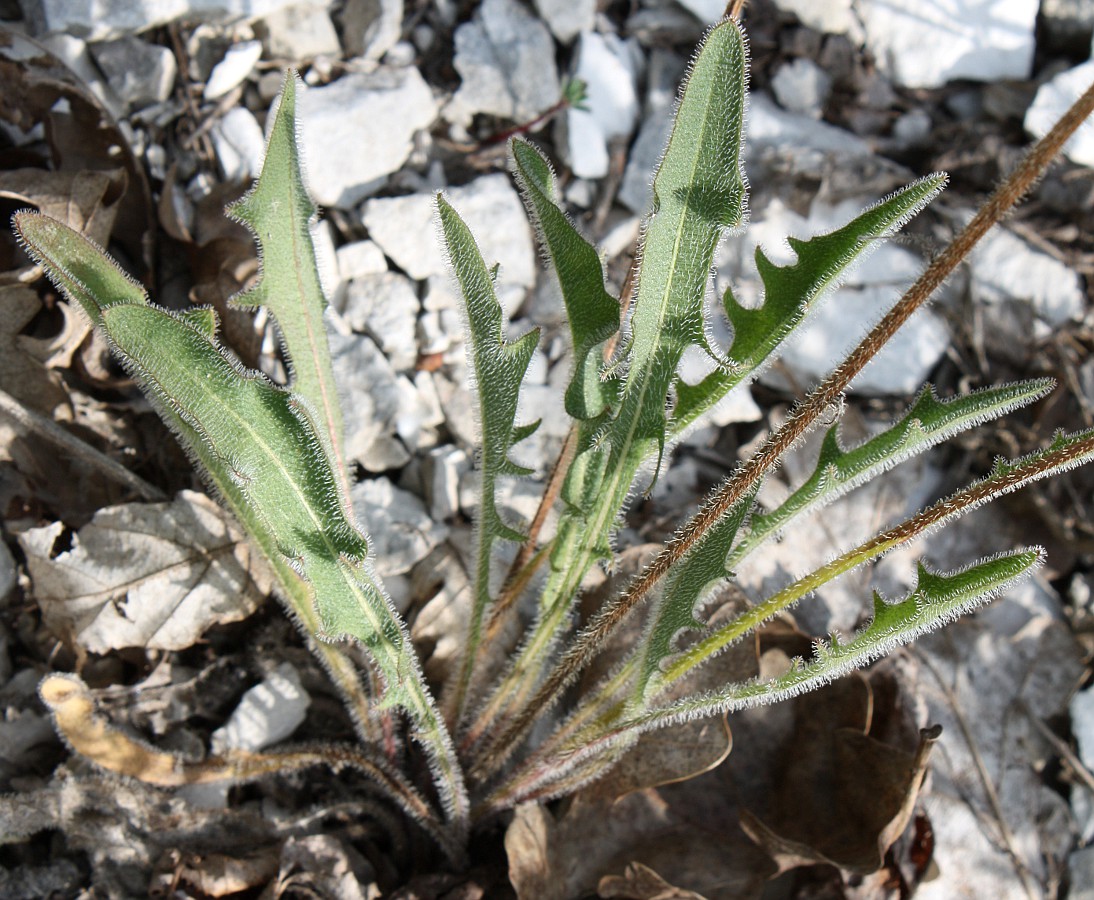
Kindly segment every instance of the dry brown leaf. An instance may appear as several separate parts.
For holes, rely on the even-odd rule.
[[[69,396],[58,374],[49,370],[44,362],[26,351],[38,345],[38,353],[42,349],[40,343],[19,334],[35,317],[41,309],[41,302],[36,292],[20,282],[13,274],[0,275],[0,388],[30,409],[51,418],[64,420],[71,419]]]
[[[78,179],[99,172],[116,173],[120,166],[125,172],[124,189],[109,205],[116,203],[114,239],[120,242],[133,265],[146,266],[152,258],[146,243],[154,228],[151,194],[143,166],[133,153],[124,134],[100,101],[63,62],[35,41],[17,32],[0,29],[0,117],[24,133],[39,125],[43,126],[51,157],[43,160],[41,168],[64,173],[85,173],[66,177]]]
[[[128,647],[173,650],[191,646],[210,625],[239,620],[251,614],[270,590],[269,575],[227,514],[206,496],[183,490],[172,503],[128,504],[99,510],[90,523],[71,536],[71,549],[61,549],[67,530],[61,521],[19,535],[32,583],[32,597],[36,600],[51,631],[85,650],[97,653]]]
[[[280,863],[278,848],[270,847],[241,858],[217,853],[184,856],[177,851],[170,852],[157,865],[158,872],[153,876],[150,893],[168,897],[175,894],[180,884],[187,885],[203,896],[219,898],[264,886],[277,875]]]
[[[697,892],[710,900],[748,900],[759,897],[774,868],[769,858],[738,829],[733,799],[720,775],[726,765],[706,775],[663,788],[635,791],[614,802],[579,792],[557,818],[539,804],[521,805],[505,836],[510,878],[520,900],[568,900],[595,892],[601,879],[638,860],[656,871],[671,884]]]
[[[44,214],[64,223],[105,247],[112,232],[119,202],[126,191],[127,177],[123,169],[100,171],[51,171],[39,168],[23,168],[0,172],[0,196],[36,207]]]
[[[915,753],[881,743],[855,729],[839,729],[830,735],[828,752],[813,753],[805,762],[803,776],[787,787],[787,793],[804,790],[794,817],[786,816],[786,797],[779,798],[781,812],[778,830],[768,825],[746,809],[742,814],[741,827],[774,858],[781,872],[804,865],[829,864],[859,874],[869,874],[882,868],[888,848],[899,838],[910,821],[926,771],[932,746],[941,730],[925,730]],[[805,789],[806,773],[819,780],[809,782],[810,789]]]
[[[627,866],[622,876],[613,875],[602,878],[598,885],[598,895],[606,900],[617,898],[624,900],[707,900],[697,893],[672,886],[653,870],[641,863],[633,862]]]

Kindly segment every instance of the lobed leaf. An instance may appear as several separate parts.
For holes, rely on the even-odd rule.
[[[873,618],[845,642],[835,635],[815,643],[814,657],[808,661],[796,659],[788,673],[773,679],[757,679],[700,697],[687,698],[650,713],[638,725],[644,730],[700,716],[713,715],[746,707],[777,702],[819,687],[890,652],[978,607],[1024,578],[1044,561],[1044,551],[1040,547],[1004,553],[959,570],[942,574],[931,573],[923,564],[918,564],[917,587],[900,602],[890,603],[875,592]]]
[[[823,440],[815,469],[808,479],[777,508],[767,513],[757,513],[751,518],[749,534],[734,548],[729,565],[736,565],[761,543],[785,527],[791,520],[833,500],[912,456],[948,439],[957,433],[1008,413],[1043,397],[1053,386],[1053,379],[1043,378],[980,390],[946,400],[939,400],[930,386],[925,386],[905,416],[881,433],[851,450],[843,450],[840,444],[838,423],[830,428]]]
[[[311,232],[317,213],[304,184],[295,130],[297,76],[290,70],[283,79],[281,96],[269,137],[261,173],[251,191],[227,209],[229,215],[250,228],[260,248],[261,270],[259,281],[232,299],[233,305],[246,308],[263,306],[274,316],[284,342],[292,390],[314,407],[323,433],[329,442],[337,465],[342,466],[342,418],[332,367],[324,317],[327,301],[321,283]]]
[[[443,196],[437,196],[437,206],[445,245],[464,300],[468,324],[468,357],[478,396],[477,406],[480,428],[479,464],[481,480],[481,497],[477,521],[477,538],[474,593],[468,643],[465,649],[465,661],[455,700],[457,710],[461,708],[480,640],[483,617],[491,601],[490,586],[491,553],[497,540],[523,542],[526,536],[502,520],[496,501],[497,479],[502,476],[530,474],[528,470],[513,463],[508,454],[515,443],[532,433],[538,424],[516,426],[520,389],[539,338],[538,328],[530,331],[516,341],[506,342],[503,333],[504,313],[494,291],[493,279],[467,226]]]
[[[950,573],[935,574],[919,564],[917,586],[904,600],[891,604],[875,593],[873,619],[845,642],[836,637],[816,642],[814,657],[808,661],[795,658],[789,671],[779,677],[734,683],[709,693],[689,696],[621,720],[596,738],[583,740],[580,746],[568,746],[558,752],[558,765],[551,768],[556,777],[585,766],[586,760],[631,744],[639,734],[688,721],[784,700],[817,688],[888,653],[974,609],[1010,587],[1040,565],[1045,555],[1041,547],[1006,553]]]
[[[894,233],[933,200],[945,185],[945,175],[932,175],[918,180],[871,207],[840,229],[805,240],[792,237],[786,239],[798,258],[794,263],[782,266],[773,264],[761,248],[755,250],[756,267],[763,283],[763,303],[755,308],[740,306],[730,289],[724,293],[723,306],[733,330],[732,343],[728,353],[729,364],[714,371],[694,386],[677,379],[675,385],[677,398],[669,431],[677,437],[735,387],[750,377],[755,377],[777,349],[805,319],[815,302],[876,242]]]
[[[516,175],[528,213],[559,280],[571,332],[574,355],[574,372],[565,393],[565,409],[572,418],[580,420],[592,419],[601,414],[615,399],[611,384],[600,377],[603,366],[597,348],[620,329],[620,305],[604,288],[604,276],[598,252],[577,230],[557,204],[554,175],[547,160],[529,143],[515,138],[510,145]]]

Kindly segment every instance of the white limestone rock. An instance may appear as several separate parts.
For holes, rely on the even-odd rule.
[[[416,290],[409,279],[399,273],[386,271],[378,274],[362,275],[350,281],[345,290],[342,316],[356,332],[370,333],[388,358],[393,368],[399,371],[412,369],[417,359],[416,324],[420,306]]]
[[[831,77],[815,63],[805,58],[798,58],[780,66],[772,80],[772,88],[779,104],[788,111],[814,119],[821,119],[831,88]]]
[[[456,516],[459,512],[459,489],[460,479],[473,468],[471,457],[463,450],[452,445],[448,445],[430,450],[423,461],[423,482],[431,516],[434,521],[443,522]]]
[[[568,44],[581,33],[591,31],[594,26],[597,6],[596,0],[534,0],[537,11],[550,28],[552,32],[561,43]]]
[[[387,477],[364,480],[350,487],[350,497],[354,510],[369,536],[370,554],[377,572],[382,578],[406,573],[447,537],[447,528],[431,519],[419,497],[394,485]]]
[[[293,666],[287,662],[282,664],[259,684],[246,692],[226,724],[215,731],[211,737],[211,747],[214,753],[222,753],[227,750],[259,751],[290,737],[304,720],[310,703],[310,697],[301,683],[299,675]]]
[[[322,9],[330,8],[330,0],[21,0],[20,4],[31,35],[65,32],[89,41],[100,41],[125,35],[143,32],[182,19],[194,21],[229,23],[260,18],[286,6],[305,4]]]
[[[560,91],[555,56],[555,45],[547,26],[514,0],[484,0],[471,21],[458,27],[455,33],[455,52],[454,65],[462,80],[461,85],[446,108],[445,117],[456,125],[467,126],[476,113],[489,114],[519,122],[530,120],[558,102]]]
[[[853,0],[775,0],[776,6],[783,11],[793,13],[805,25],[818,31],[837,34],[857,34],[860,30],[853,7]]]
[[[368,471],[378,472],[404,465],[409,459],[409,454],[395,435],[400,411],[400,395],[397,375],[388,360],[369,336],[343,333],[336,328],[327,330],[331,348],[333,370],[341,401],[345,419],[344,453],[347,460],[360,462]]]
[[[221,61],[214,66],[203,90],[203,95],[206,100],[214,100],[227,94],[245,80],[254,70],[262,54],[262,45],[260,41],[244,41],[229,47]]]
[[[937,87],[959,78],[986,81],[1029,78],[1035,47],[1035,29],[1039,0],[930,0],[887,0],[883,3],[858,4],[866,32],[866,42],[877,58],[880,68],[898,84],[911,88]]]
[[[984,237],[969,257],[970,295],[983,317],[984,342],[990,352],[1016,362],[1024,362],[1034,350],[1037,342],[1045,339],[1066,322],[1081,319],[1087,306],[1080,276],[1062,262],[1036,249],[1005,228],[997,228]]]
[[[333,306],[340,312],[344,309],[348,284],[353,279],[365,276],[382,274],[388,271],[387,262],[380,248],[372,240],[361,240],[342,245],[336,249],[334,254],[337,279],[331,295]]]
[[[267,58],[296,61],[314,59],[320,56],[340,57],[342,47],[328,11],[306,3],[285,6],[265,16],[256,24],[255,31],[261,37]]]
[[[113,94],[130,110],[139,110],[164,101],[171,96],[177,74],[177,66],[174,55],[167,47],[151,44],[133,36],[126,36],[92,46],[91,51]]]
[[[568,155],[571,171],[580,178],[599,178],[608,174],[609,164],[608,142],[614,138],[628,137],[635,127],[639,110],[637,84],[640,56],[636,44],[622,41],[614,35],[605,35],[590,32],[580,35],[574,77],[586,83],[585,109],[569,108],[565,115]]]
[[[501,303],[509,311],[516,310],[528,289],[535,283],[538,265],[531,231],[519,196],[506,174],[482,176],[468,185],[448,190],[447,198],[472,231],[488,266],[498,262],[501,266],[496,286]],[[431,194],[413,194],[401,197],[372,199],[364,205],[363,220],[371,237],[394,263],[412,278],[422,280],[435,276],[449,277],[449,268],[442,248]]]
[[[262,129],[252,113],[244,107],[236,106],[227,112],[211,129],[211,139],[225,180],[241,182],[259,176],[265,153],[265,140]]]
[[[1039,88],[1032,104],[1025,116],[1024,125],[1027,132],[1039,139],[1049,132],[1056,122],[1085,91],[1094,79],[1094,59],[1060,73]],[[1094,122],[1087,118],[1064,147],[1064,154],[1073,162],[1087,166],[1094,166]]]
[[[437,114],[437,106],[430,88],[416,68],[382,69],[369,74],[351,73],[327,86],[307,89],[298,99],[298,126],[312,195],[321,206],[349,208],[384,184],[388,175],[398,170],[410,156],[414,134],[432,124]]]

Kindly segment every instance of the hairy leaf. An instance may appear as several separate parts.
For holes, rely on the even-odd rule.
[[[651,614],[651,620],[640,647],[641,659],[634,696],[638,703],[644,703],[649,689],[655,689],[662,662],[675,652],[675,643],[683,631],[701,628],[703,623],[696,619],[696,611],[713,587],[734,574],[727,568],[727,556],[739,530],[754,505],[755,489],[732,507],[728,514],[722,517],[669,572]]]
[[[574,354],[574,372],[565,394],[565,409],[571,417],[581,420],[591,419],[601,414],[614,399],[614,392],[601,376],[602,364],[596,349],[620,329],[620,305],[604,288],[603,270],[596,250],[577,230],[557,204],[554,176],[547,161],[530,143],[514,138],[510,147],[515,164],[515,173],[531,218],[535,224],[541,242],[554,267],[561,288],[571,332]]]
[[[840,444],[838,422],[826,433],[814,472],[800,487],[777,508],[768,513],[758,513],[751,518],[749,534],[734,548],[729,565],[736,565],[762,542],[786,526],[792,519],[833,500],[912,456],[965,430],[1040,399],[1053,385],[1052,379],[1035,379],[1014,384],[984,389],[943,401],[938,399],[930,386],[925,386],[907,414],[885,431],[851,450],[843,450]]]
[[[501,476],[530,474],[528,470],[513,463],[509,456],[512,446],[535,430],[536,425],[516,426],[520,389],[539,338],[539,329],[530,331],[514,342],[506,342],[503,334],[504,314],[493,287],[493,280],[469,229],[449,203],[439,195],[437,205],[445,244],[464,299],[469,329],[468,355],[477,390],[480,437],[479,464],[481,476],[481,498],[478,515],[474,594],[468,643],[465,652],[465,661],[455,701],[457,710],[461,707],[480,639],[483,616],[491,601],[490,586],[491,553],[497,540],[523,542],[526,536],[502,520],[496,501],[497,480]]]
[[[733,329],[733,340],[728,354],[730,365],[719,368],[694,386],[676,379],[677,398],[669,431],[677,437],[735,387],[758,373],[774,352],[804,320],[817,299],[877,241],[892,234],[929,203],[944,187],[946,179],[940,175],[932,175],[916,181],[870,208],[846,225],[834,231],[805,240],[788,236],[788,243],[798,257],[794,263],[782,266],[774,265],[759,246],[755,252],[757,269],[764,286],[762,306],[751,308],[740,306],[729,289],[723,296],[724,309]]]
[[[233,298],[233,305],[244,307],[264,306],[273,315],[284,340],[292,390],[314,407],[323,434],[328,438],[338,467],[342,465],[342,417],[334,381],[324,319],[327,300],[322,289],[311,231],[318,213],[304,186],[295,130],[297,76],[290,71],[283,81],[281,98],[270,134],[261,174],[251,191],[227,209],[230,215],[251,229],[259,244],[262,269],[260,278],[252,287]]]

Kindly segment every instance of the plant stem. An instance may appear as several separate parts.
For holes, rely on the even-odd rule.
[[[556,703],[563,689],[586,667],[617,627],[678,560],[770,470],[826,410],[838,402],[852,380],[961,263],[992,226],[1000,222],[1043,173],[1080,124],[1094,112],[1094,84],[1070,108],[1047,135],[1037,142],[1011,175],[996,190],[968,224],[928,266],[915,283],[828,378],[793,409],[784,425],[773,433],[666,546],[656,559],[624,592],[600,611],[579,635],[534,696],[487,749],[490,756],[505,757],[541,714]]]

